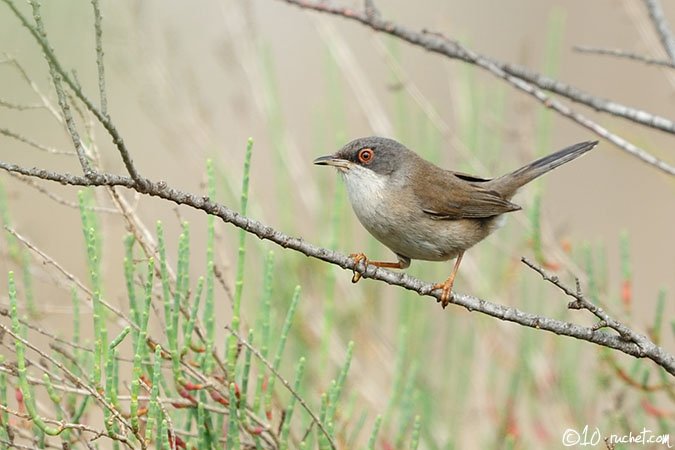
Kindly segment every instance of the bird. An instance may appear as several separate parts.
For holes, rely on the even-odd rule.
[[[599,141],[588,141],[575,144],[536,160],[518,169],[496,178],[483,178],[455,171],[443,169],[424,159],[401,143],[385,137],[372,136],[354,139],[332,154],[315,158],[313,164],[335,167],[344,181],[351,206],[359,221],[368,232],[397,256],[397,262],[377,261],[369,260],[364,253],[351,253],[355,267],[363,260],[367,266],[400,269],[408,268],[412,260],[445,261],[456,259],[449,277],[445,281],[433,284],[433,290],[441,289],[439,301],[444,309],[449,304],[455,279],[464,254],[469,249],[495,231],[505,222],[504,214],[520,210],[520,206],[511,201],[519,188],[551,170],[577,158],[595,147]],[[362,275],[354,270],[353,282],[357,282]]]

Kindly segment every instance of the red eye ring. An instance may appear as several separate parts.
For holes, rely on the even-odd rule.
[[[364,164],[368,164],[372,161],[374,157],[374,153],[372,149],[368,148],[363,148],[365,149],[361,149],[358,153],[358,158],[360,162]]]

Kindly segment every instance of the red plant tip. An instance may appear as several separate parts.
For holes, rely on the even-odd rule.
[[[179,391],[179,395],[184,398],[189,400],[190,401],[195,404],[197,404],[197,402],[195,398],[190,394],[188,390],[184,389],[183,389]]]
[[[21,405],[23,405],[24,401],[24,396],[21,390],[17,387],[15,390],[15,397],[17,402]]]
[[[272,412],[271,410],[267,410],[265,413],[267,419],[271,421],[273,416],[272,417]]]
[[[675,415],[672,411],[668,411],[663,409],[656,406],[647,399],[644,399],[640,402],[643,409],[647,414],[657,418],[670,418]]]
[[[148,412],[148,408],[146,407],[140,407],[137,412],[137,416],[140,417],[146,416]]]
[[[171,444],[171,448],[179,448],[186,449],[186,442],[180,438],[181,437],[173,433],[173,437],[174,441],[172,446]],[[172,435],[167,429],[167,432],[169,436],[169,437],[170,442],[172,438]]]
[[[518,425],[516,421],[513,417],[510,417],[507,422],[506,427],[506,435],[515,439],[519,437],[520,433],[520,431]]]
[[[175,402],[171,402],[170,405],[177,409],[183,409],[190,408],[194,407],[192,405]]]
[[[189,382],[185,382],[184,384],[183,382],[183,387],[187,390],[191,391],[200,390],[204,388],[204,385],[202,384],[197,384]]]
[[[203,353],[206,351],[206,347],[202,346],[194,345],[196,344],[191,344],[190,347],[191,350],[196,353]]]
[[[217,402],[225,406],[229,406],[229,400],[218,392],[218,391],[214,390],[210,390],[209,392],[212,399]]]
[[[390,441],[383,438],[381,441],[381,446],[383,450],[394,450],[394,446],[393,445]]]
[[[249,432],[253,435],[260,435],[264,431],[263,427],[259,426],[256,426]]]
[[[627,279],[622,282],[621,291],[621,299],[623,304],[626,308],[630,307],[632,299],[632,283],[630,279]]]
[[[546,427],[542,422],[536,421],[534,425],[534,431],[539,440],[545,442],[549,442],[552,438]]]
[[[144,374],[142,374],[139,378],[142,382],[151,387],[152,385],[152,383],[150,379]]]
[[[543,263],[544,268],[554,272],[558,271],[560,268],[560,264],[558,263],[547,260],[544,260]]]
[[[241,395],[240,389],[238,384],[236,382],[234,386],[235,390],[235,395],[237,399],[240,399]]]

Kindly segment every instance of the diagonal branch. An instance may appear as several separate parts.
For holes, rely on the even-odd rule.
[[[675,38],[666,19],[661,5],[660,0],[645,0],[645,3],[654,26],[664,47],[671,61],[675,64]]]
[[[0,161],[0,169],[10,172],[68,185],[81,186],[121,186],[152,196],[190,207],[218,217],[222,220],[255,235],[261,239],[268,240],[280,246],[346,269],[359,272],[363,277],[386,282],[391,285],[399,286],[424,296],[440,299],[441,291],[430,284],[401,272],[398,273],[372,266],[363,267],[363,263],[355,263],[354,259],[340,253],[308,243],[301,239],[287,235],[251,218],[241,215],[229,208],[213,201],[207,196],[201,196],[189,193],[170,187],[163,180],[159,182],[143,179],[143,191],[141,192],[136,181],[128,177],[105,173],[97,173],[89,177],[53,172],[38,168],[26,168],[10,163]],[[628,340],[623,336],[572,323],[533,314],[468,295],[456,293],[451,302],[472,311],[476,311],[498,319],[513,322],[523,326],[543,330],[563,336],[567,336],[616,350],[638,358],[648,358],[675,376],[675,357],[646,338],[636,341]]]
[[[608,140],[624,151],[670,175],[675,176],[675,167],[655,157],[648,152],[605,128],[543,92],[548,90],[578,103],[652,127],[675,134],[675,124],[671,120],[596,97],[552,79],[542,76],[522,67],[503,63],[494,59],[483,56],[467,48],[458,42],[447,38],[440,34],[425,31],[417,32],[372,14],[334,5],[323,1],[297,0],[280,0],[298,7],[334,15],[358,22],[375,30],[398,38],[411,44],[453,59],[458,59],[482,68],[528,94],[549,108]]]
[[[648,65],[653,65],[670,68],[675,68],[675,63],[671,61],[649,57],[638,53],[632,52],[626,50],[605,48],[598,47],[577,45],[573,47],[574,50],[581,53],[609,56],[642,62]]]
[[[580,284],[578,278],[576,280],[576,286],[574,290],[561,282],[558,277],[547,273],[540,267],[536,265],[525,257],[520,260],[533,270],[541,275],[544,280],[552,284],[569,296],[576,299],[568,304],[568,309],[583,309],[587,310],[597,317],[600,321],[595,325],[596,329],[607,327],[614,330],[625,339],[630,341],[641,347],[648,347],[650,342],[647,337],[632,330],[628,326],[613,318],[602,308],[590,302],[581,291]]]

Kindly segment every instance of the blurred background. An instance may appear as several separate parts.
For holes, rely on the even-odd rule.
[[[246,139],[254,138],[248,215],[285,233],[344,253],[363,252],[375,260],[394,256],[364,231],[351,211],[343,185],[333,171],[312,166],[313,158],[332,152],[353,138],[374,134],[394,137],[438,165],[486,177],[498,176],[556,149],[597,137],[478,68],[429,53],[340,18],[312,13],[276,0],[190,2],[103,2],[105,62],[110,113],[143,175],[186,191],[204,194],[206,160],[211,157],[217,170],[217,200],[238,210]],[[259,317],[263,261],[270,250],[276,254],[272,312],[278,325],[284,317],[295,285],[304,290],[281,371],[289,376],[299,355],[308,357],[304,394],[315,408],[344,361],[348,341],[355,341],[354,355],[336,427],[343,448],[364,448],[378,413],[384,417],[375,448],[407,448],[416,415],[420,424],[420,448],[558,448],[565,428],[599,427],[604,434],[668,429],[675,410],[671,392],[640,387],[663,379],[655,366],[578,342],[487,318],[452,306],[444,311],[430,299],[366,279],[352,286],[350,273],[248,236],[242,328],[254,327]],[[592,325],[590,315],[565,309],[569,299],[520,262],[521,255],[536,259],[571,284],[578,275],[587,293],[618,318],[645,335],[663,318],[672,317],[675,264],[673,180],[604,141],[589,155],[554,171],[515,198],[524,210],[510,215],[505,227],[467,253],[455,285],[457,291],[562,320]],[[377,2],[383,17],[412,29],[437,31],[484,55],[528,67],[596,95],[670,118],[675,100],[675,76],[668,69],[574,51],[573,45],[619,48],[659,58],[666,57],[643,4],[632,0],[392,1]],[[86,279],[86,260],[79,213],[10,176],[0,174],[11,226],[77,276]],[[55,50],[92,99],[98,100],[92,13],[88,2],[46,2],[42,12]],[[124,192],[150,230],[157,219],[165,223],[170,255],[176,255],[181,220],[190,221],[192,232],[191,273],[204,274],[206,221],[202,213]],[[3,4],[0,8],[0,51],[20,62],[31,79],[56,104],[46,65],[32,38]],[[58,150],[72,150],[68,135],[44,108],[0,108],[0,125]],[[118,214],[101,214],[106,295],[113,304],[126,305],[122,263],[125,222]],[[69,288],[58,289],[37,267],[33,283],[43,325],[57,335],[69,336],[72,311]],[[672,137],[574,104],[573,108],[672,164]],[[0,135],[0,160],[79,173],[77,159],[71,155],[47,154]],[[0,64],[0,100],[34,106],[39,99],[14,66]],[[218,223],[216,260],[229,287],[234,283],[238,229]],[[106,171],[124,173],[119,155],[102,128],[92,125]],[[414,261],[409,273],[430,282],[444,280],[452,264]],[[225,289],[216,290],[217,328],[222,335],[231,315]],[[44,185],[59,197],[76,202],[76,188]],[[669,322],[662,345],[674,348]],[[0,269],[9,271],[14,262],[0,255]],[[675,21],[675,6],[665,3],[667,17]],[[360,10],[362,2],[345,0],[339,3]]]

